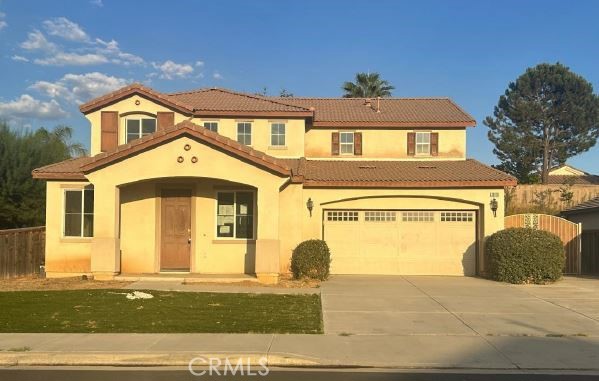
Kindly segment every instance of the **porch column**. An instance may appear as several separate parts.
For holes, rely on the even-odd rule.
[[[94,184],[94,236],[92,240],[91,253],[91,270],[95,279],[105,280],[110,279],[120,272],[120,244],[119,239],[120,201],[119,188],[112,184],[103,184]]]
[[[273,186],[266,189],[259,188],[257,194],[257,219],[258,223],[257,230],[255,268],[256,275],[260,282],[268,284],[278,284],[280,268],[279,262],[280,258],[279,223],[279,193],[278,186]]]

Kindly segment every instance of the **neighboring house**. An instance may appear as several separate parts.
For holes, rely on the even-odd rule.
[[[599,186],[599,176],[591,174],[573,167],[567,164],[552,168],[549,172],[548,183],[558,185],[562,184],[579,185],[595,185]]]
[[[325,239],[332,249],[332,274],[416,274],[473,275],[484,271],[483,238],[503,228],[504,187],[515,185],[515,178],[466,157],[466,129],[475,125],[474,119],[448,98],[359,99],[335,98],[279,98],[251,95],[215,88],[168,94],[135,84],[83,104],[80,109],[91,123],[91,157],[78,158],[36,169],[32,176],[47,180],[46,271],[49,277],[89,273],[102,280],[120,273],[157,273],[173,271],[197,273],[254,274],[263,282],[275,283],[281,273],[288,273],[292,249],[304,239]],[[496,216],[490,204],[497,206]]]
[[[570,221],[582,224],[582,231],[595,230],[599,230],[599,197],[596,197],[565,210],[561,212],[562,216]]]

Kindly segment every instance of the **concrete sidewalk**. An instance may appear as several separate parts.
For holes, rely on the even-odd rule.
[[[267,357],[269,366],[352,367],[498,369],[589,370],[599,370],[599,337],[533,337],[509,336],[483,337],[475,335],[285,335],[259,334],[0,334],[0,366],[55,365],[186,366],[192,358],[200,356],[226,358],[234,363],[238,357],[255,364],[263,357]]]

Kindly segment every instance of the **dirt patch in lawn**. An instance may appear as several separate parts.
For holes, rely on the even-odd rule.
[[[18,278],[6,280],[0,280],[0,291],[28,291],[51,290],[74,290],[97,289],[120,289],[132,283],[123,281],[103,281],[85,280],[80,277],[57,278],[22,277],[24,278]]]

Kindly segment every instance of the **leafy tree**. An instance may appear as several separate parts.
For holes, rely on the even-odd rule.
[[[592,85],[582,77],[570,71],[568,67],[558,64],[541,64],[529,69],[514,82],[510,83],[504,95],[501,96],[492,116],[487,117],[483,123],[489,127],[488,137],[495,146],[494,152],[502,163],[499,168],[517,177],[520,182],[526,183],[534,182],[535,174],[540,172],[542,183],[546,184],[548,180],[548,172],[553,166],[565,163],[568,158],[588,150],[595,145],[599,134],[599,97],[593,93]]]
[[[393,94],[390,92],[396,88],[388,83],[389,82],[380,78],[380,73],[360,73],[356,73],[355,82],[345,82],[342,87],[344,93],[343,97],[348,98],[364,98],[385,97],[389,97]]]
[[[85,155],[85,150],[81,144],[71,143],[72,129],[66,126],[59,126],[51,131],[42,128],[32,132],[18,132],[8,127],[6,123],[0,122],[0,229],[14,228],[43,225],[45,210],[45,182],[32,179],[31,172],[35,168],[64,160],[74,156]]]
[[[279,97],[294,97],[294,94],[288,91],[284,88],[280,91]]]

